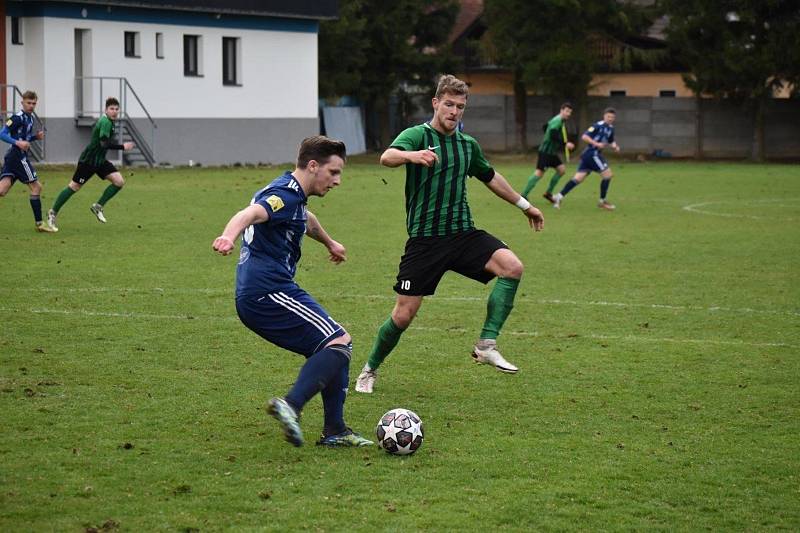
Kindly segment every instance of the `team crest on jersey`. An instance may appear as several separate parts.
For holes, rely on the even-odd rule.
[[[277,212],[279,210],[284,207],[284,203],[282,199],[276,195],[272,195],[265,200],[271,207],[273,212]]]

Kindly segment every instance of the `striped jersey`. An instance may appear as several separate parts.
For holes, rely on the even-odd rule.
[[[445,135],[437,131],[428,122],[403,130],[391,144],[391,148],[407,151],[430,149],[436,153],[439,159],[432,168],[416,164],[406,164],[405,204],[407,216],[407,229],[410,237],[444,236],[474,229],[474,225],[467,200],[466,177],[473,176],[484,182],[491,181],[495,172],[485,157],[477,141],[472,137],[460,131]]]
[[[307,198],[303,190],[289,170],[252,196],[251,204],[261,205],[267,212],[269,217],[267,221],[247,227],[243,232],[236,278],[236,296],[262,295],[295,285],[293,280],[301,254],[301,246],[307,223]]]
[[[566,143],[562,129],[565,124],[559,113],[547,122],[543,139],[539,146],[539,153],[554,155],[560,155]]]
[[[88,164],[94,166],[100,166],[106,159],[106,155],[107,149],[105,145],[109,140],[113,141],[115,132],[114,122],[104,113],[95,124],[92,131],[90,143],[80,155],[79,162]]]

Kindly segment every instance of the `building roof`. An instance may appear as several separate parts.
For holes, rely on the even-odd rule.
[[[338,17],[338,0],[105,0],[50,0],[49,3],[89,4],[103,6],[114,6],[166,10],[188,11],[206,13],[310,19],[322,20],[327,19],[334,19]],[[16,2],[27,4],[42,4],[42,2],[27,0],[16,0]]]
[[[479,20],[483,13],[484,8],[484,4],[483,0],[459,0],[460,8],[448,38],[448,43],[453,43],[463,35]]]

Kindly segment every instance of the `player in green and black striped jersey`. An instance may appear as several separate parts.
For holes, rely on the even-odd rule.
[[[547,189],[543,197],[553,203],[553,192],[560,179],[564,174],[566,169],[564,162],[561,158],[562,152],[566,157],[574,148],[574,144],[568,141],[565,122],[569,119],[573,111],[572,103],[562,103],[559,114],[549,120],[544,128],[544,135],[538,149],[539,153],[535,171],[528,179],[527,183],[522,193],[523,197],[527,198],[530,192],[542,177],[547,167],[551,167],[555,169]]]
[[[523,264],[504,243],[486,232],[475,228],[467,200],[467,177],[475,177],[499,197],[521,208],[533,228],[538,232],[544,226],[542,213],[514,191],[503,176],[492,168],[475,139],[458,129],[468,97],[467,84],[451,75],[441,77],[432,104],[435,113],[431,122],[409,128],[402,132],[381,156],[381,164],[390,167],[406,166],[405,200],[409,236],[394,289],[397,293],[396,303],[391,315],[381,327],[369,358],[356,383],[356,391],[372,393],[378,367],[394,347],[419,310],[424,296],[433,294],[445,271],[452,271],[484,283],[499,277],[488,299],[486,322],[471,355],[477,362],[491,364],[503,372],[516,373],[517,367],[505,360],[496,347],[496,339],[512,308],[514,298],[523,270]]]
[[[134,147],[134,143],[130,142],[119,144],[115,139],[114,121],[120,112],[120,104],[116,98],[110,97],[105,101],[105,113],[98,119],[93,128],[89,145],[81,153],[72,181],[62,190],[48,214],[48,223],[51,227],[56,228],[56,218],[59,211],[68,200],[74,194],[95,174],[101,178],[111,182],[106,188],[97,202],[89,208],[100,222],[105,223],[106,219],[103,210],[106,203],[124,187],[124,179],[114,165],[106,159],[106,150],[130,150]]]

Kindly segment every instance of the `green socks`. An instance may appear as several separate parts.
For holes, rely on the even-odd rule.
[[[487,316],[482,330],[480,336],[481,339],[496,339],[504,323],[512,310],[515,296],[520,280],[508,278],[498,278],[487,302]]]
[[[552,194],[555,188],[560,180],[562,176],[556,171],[553,175],[550,181],[547,191],[548,193]]]
[[[54,204],[52,209],[57,213],[75,192],[70,187],[65,187],[60,193],[57,198]]]
[[[397,344],[404,330],[395,325],[390,316],[380,327],[373,347],[368,359],[367,364],[371,370],[376,370]]]
[[[527,196],[530,192],[535,186],[541,178],[541,176],[538,176],[534,173],[529,177],[525,188],[522,193],[522,197],[527,198]]]
[[[113,184],[110,184],[104,191],[97,203],[103,206],[115,195],[121,190],[121,186],[120,188]]]

